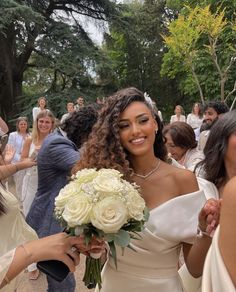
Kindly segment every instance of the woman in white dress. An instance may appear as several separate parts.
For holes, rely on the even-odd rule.
[[[30,157],[35,160],[37,159],[37,154],[46,136],[51,133],[54,128],[55,119],[52,113],[48,110],[42,110],[37,116],[33,126],[32,137],[27,138],[23,146],[21,157],[21,159],[26,159],[24,158]],[[25,216],[27,216],[36,193],[38,184],[38,176],[37,165],[27,169],[23,180],[22,193],[22,197],[23,211]],[[29,278],[33,280],[38,278],[38,272],[34,263],[28,267],[29,274]]]
[[[180,105],[176,105],[175,109],[174,113],[175,111],[175,115],[172,115],[170,121],[170,123],[177,122],[177,121],[182,122],[186,122],[186,116],[185,118],[183,107]]]
[[[21,154],[25,140],[30,137],[29,131],[28,128],[28,121],[27,117],[20,117],[17,119],[16,126],[16,131],[9,134],[8,145],[12,145],[14,147],[15,153],[10,163],[14,163],[21,160]],[[22,198],[22,189],[23,179],[26,171],[24,168],[23,170],[16,172],[13,176],[15,184],[17,197],[21,202]]]
[[[34,123],[33,127],[32,136],[26,139],[22,150],[21,159],[25,158],[30,157],[36,160],[37,158],[37,154],[46,136],[53,131],[54,127],[55,119],[54,115],[48,110],[44,110],[39,113]],[[23,209],[25,216],[27,215],[37,190],[38,181],[37,166],[27,169],[26,173],[23,180],[22,195]]]
[[[197,142],[195,139],[195,135],[193,130],[191,126],[186,123],[179,122],[175,122],[164,127],[163,132],[166,142],[167,149],[172,158],[174,158],[179,164],[192,171],[194,171],[197,164],[202,161],[204,157],[203,152],[197,149]]]
[[[135,88],[127,88],[116,93],[107,99],[90,136],[81,153],[81,158],[74,170],[93,167],[99,168],[114,168],[123,173],[126,179],[134,182],[140,186],[142,194],[150,210],[150,217],[143,232],[140,240],[132,240],[131,246],[136,252],[127,248],[122,257],[122,251],[117,250],[118,268],[116,269],[113,260],[109,258],[103,270],[102,283],[102,292],[141,292],[145,291],[154,292],[158,291],[165,292],[182,292],[182,284],[178,275],[178,263],[180,250],[183,246],[186,265],[193,276],[198,278],[202,273],[204,260],[208,249],[211,243],[211,238],[205,233],[202,238],[196,238],[198,224],[205,231],[207,227],[206,220],[209,214],[214,215],[215,202],[211,201],[202,209],[205,202],[205,197],[203,191],[199,191],[197,182],[193,173],[184,169],[179,169],[166,163],[167,152],[164,143],[160,119],[154,111],[152,105],[145,100],[143,93]]]
[[[187,117],[187,124],[189,124],[194,130],[201,127],[203,120],[203,116],[201,106],[199,103],[194,103],[193,108],[192,106],[192,111]]]
[[[45,97],[40,97],[38,100],[38,106],[33,108],[32,113],[33,117],[33,121],[35,121],[37,116],[41,111],[46,110],[47,105],[47,101]]]
[[[214,184],[218,190],[219,197],[223,199],[220,226],[215,234],[212,246],[207,257],[206,264],[204,269],[203,284],[202,292],[231,292],[235,291],[236,277],[236,272],[235,265],[236,257],[235,252],[236,236],[233,225],[236,219],[235,217],[236,199],[235,195],[236,191],[236,110],[234,110],[221,116],[212,127],[204,150],[205,158],[200,164],[201,167],[206,179]]]
[[[226,184],[223,193],[223,200],[220,218],[220,224],[215,233],[213,238],[212,245],[209,250],[205,261],[202,284],[202,292],[236,292],[236,248],[235,250],[236,242],[236,231],[235,227],[236,217],[236,175]]]

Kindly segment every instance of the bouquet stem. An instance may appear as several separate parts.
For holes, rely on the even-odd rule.
[[[97,284],[100,290],[102,281],[101,276],[101,267],[102,267],[100,258],[96,259],[89,256],[87,256],[86,259],[86,264],[85,273],[83,278],[83,282],[84,282],[88,289],[95,288],[95,287]]]

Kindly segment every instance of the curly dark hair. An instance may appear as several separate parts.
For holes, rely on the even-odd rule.
[[[196,166],[199,167],[205,172],[205,178],[215,184],[218,188],[225,184],[226,180],[227,172],[225,166],[225,155],[227,150],[229,137],[234,133],[236,133],[236,110],[227,113],[218,119],[212,127],[204,150],[205,159]]]
[[[146,100],[143,93],[134,87],[131,87],[120,90],[108,98],[107,99],[99,115],[98,121],[97,121],[87,142],[83,146],[81,153],[81,158],[73,170],[75,172],[83,168],[90,168],[94,167],[98,169],[105,168],[112,168],[117,170],[124,174],[124,177],[129,179],[132,173],[131,165],[130,164],[128,152],[123,147],[120,140],[119,128],[118,124],[120,115],[132,102],[139,101],[144,103],[152,112],[158,124],[158,132],[157,132],[154,144],[154,155],[165,161],[167,158],[167,152],[162,134],[162,124],[159,117],[155,112],[152,105],[148,102]]]
[[[184,122],[178,122],[178,121],[164,127],[163,132],[164,137],[167,133],[169,133],[173,141],[174,145],[188,150],[188,149],[192,149],[196,147],[197,145],[196,138],[195,140],[195,135],[194,131],[191,126]]]
[[[98,118],[98,112],[101,108],[103,106],[96,104],[91,104],[81,108],[77,111],[73,112],[64,122],[61,126],[61,129],[67,133],[67,137],[79,148],[81,147],[83,143],[87,140],[90,133],[91,133],[92,129]]]
[[[225,113],[229,111],[229,108],[225,102],[221,101],[209,101],[204,107],[204,112],[209,108],[213,108],[219,116],[220,113],[221,114]]]

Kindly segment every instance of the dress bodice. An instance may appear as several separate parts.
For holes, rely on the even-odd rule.
[[[170,292],[168,291],[177,292],[182,291],[182,287],[178,275],[178,264],[180,249],[183,242],[192,243],[196,235],[198,222],[198,213],[203,206],[206,200],[203,191],[198,191],[193,193],[179,196],[174,198],[151,210],[149,219],[144,230],[141,234],[142,238],[139,240],[132,240],[131,246],[136,252],[128,248],[125,249],[123,257],[118,247],[117,250],[117,272],[112,259],[109,259],[104,271],[104,283],[102,291],[106,292],[111,291],[116,292],[121,291],[126,292],[135,291],[139,292],[143,291],[141,287],[146,287],[145,291],[153,292],[155,291]],[[124,283],[122,287],[119,285],[118,290],[108,290],[113,286],[114,288],[113,277],[120,278],[120,283]]]

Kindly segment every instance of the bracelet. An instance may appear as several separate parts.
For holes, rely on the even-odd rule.
[[[197,233],[196,237],[198,238],[202,238],[204,235],[208,237],[212,238],[211,234],[210,234],[207,232],[202,230],[199,226],[199,224],[197,228]]]
[[[30,259],[31,255],[30,257],[30,254],[26,248],[24,244],[22,244],[18,247],[21,247],[23,249],[26,256],[26,262],[27,266],[31,264]]]

